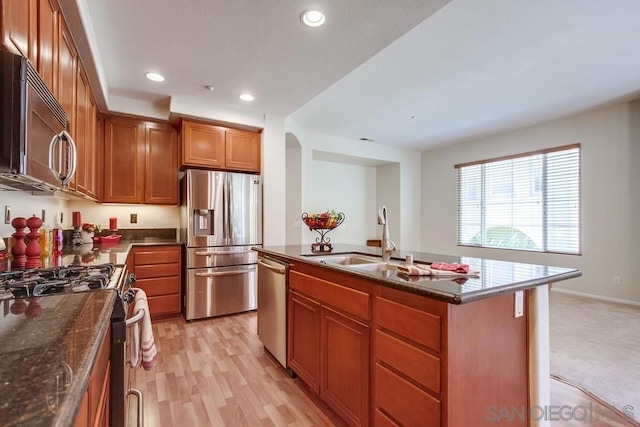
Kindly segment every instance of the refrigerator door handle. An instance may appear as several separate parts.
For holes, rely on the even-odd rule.
[[[238,255],[251,253],[255,252],[251,250],[247,250],[245,251],[199,251],[195,252],[195,255],[200,256],[206,256],[225,255]]]
[[[225,178],[226,178],[226,186],[225,184],[226,192],[226,221],[225,225],[226,229],[227,245],[233,244],[233,240],[231,223],[232,205],[232,190],[231,186],[232,182],[232,176],[228,173]]]
[[[216,277],[229,275],[233,275],[244,274],[249,272],[252,270],[234,270],[232,271],[219,272],[209,273],[200,273],[198,272],[194,274],[197,277]]]

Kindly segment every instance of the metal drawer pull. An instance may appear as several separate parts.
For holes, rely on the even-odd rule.
[[[261,260],[258,260],[258,264],[271,270],[279,274],[285,274],[286,272],[286,268],[284,267],[278,267],[270,265],[265,263]]]
[[[195,252],[195,255],[200,256],[231,255],[237,255],[250,253],[254,252],[251,250],[247,250],[249,251],[199,251]]]
[[[137,423],[138,427],[143,427],[144,425],[144,414],[143,395],[141,391],[131,388],[133,389],[129,389],[128,394],[132,394],[136,396],[138,400],[138,412]]]
[[[208,273],[195,273],[196,278],[197,277],[213,277],[229,275],[234,275],[248,273],[252,271],[253,270],[235,270],[233,271],[222,272]]]

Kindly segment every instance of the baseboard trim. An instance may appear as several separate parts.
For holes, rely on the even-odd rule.
[[[569,290],[563,289],[559,289],[554,286],[551,290],[554,292],[573,295],[605,301],[640,307],[640,302],[626,300],[596,295],[580,292]]]

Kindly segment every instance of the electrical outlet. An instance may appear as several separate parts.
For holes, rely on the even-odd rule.
[[[514,310],[514,317],[519,317],[523,316],[524,307],[523,292],[524,291],[518,291],[515,293]]]
[[[134,214],[130,214],[130,223],[134,224],[137,223],[137,214],[133,213]]]
[[[4,223],[6,224],[10,224],[11,222],[11,207],[9,206],[5,206],[5,218]]]
[[[619,286],[621,283],[621,277],[619,276],[613,276],[612,280],[612,284],[616,286]]]

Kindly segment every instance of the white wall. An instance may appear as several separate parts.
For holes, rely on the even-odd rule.
[[[389,237],[399,248],[401,244],[399,240],[401,237],[401,224],[398,219],[402,218],[402,209],[401,192],[397,190],[401,188],[401,183],[400,164],[396,163],[387,165],[381,165],[377,167],[376,184],[376,206],[387,205]],[[382,235],[382,226],[377,226],[376,230],[376,238],[380,239]],[[377,225],[377,208],[373,216]]]
[[[180,207],[172,206],[140,205],[99,204],[81,200],[70,200],[67,205],[68,209],[68,228],[71,228],[71,212],[80,210],[81,214],[82,222],[87,222],[100,224],[104,228],[108,228],[109,224],[109,218],[113,217],[117,218],[118,229],[166,228],[171,228],[178,229],[180,222]],[[133,224],[130,221],[130,214],[137,214],[137,223]]]
[[[420,203],[418,195],[420,194],[420,156],[417,151],[401,149],[372,143],[311,133],[304,130],[290,118],[286,118],[285,123],[286,131],[295,135],[302,147],[302,207],[307,210],[308,203],[313,202],[313,195],[311,191],[313,187],[313,152],[318,151],[341,154],[347,156],[361,157],[399,163],[400,171],[400,217],[394,215],[392,221],[396,221],[400,226],[399,233],[393,238],[400,249],[414,251],[420,250]],[[373,220],[377,222],[377,210],[372,211]],[[352,216],[346,212],[348,218]]]
[[[268,246],[285,244],[285,231],[286,221],[285,196],[286,186],[285,182],[286,174],[286,150],[284,124],[284,119],[273,116],[265,116],[265,128],[262,133],[262,165],[263,187],[263,245]]]
[[[583,277],[555,284],[558,288],[621,300],[640,301],[640,289],[633,269],[640,257],[637,241],[640,237],[637,222],[640,211],[638,185],[640,176],[637,171],[640,154],[638,125],[634,123],[635,135],[631,136],[631,116],[633,111],[637,122],[640,118],[640,107],[627,103],[607,107],[516,131],[428,151],[422,153],[422,251],[429,252],[472,256],[577,268],[583,272]],[[582,178],[582,256],[533,253],[509,250],[457,247],[456,242],[456,183],[455,164],[564,145],[581,142]],[[621,286],[612,286],[613,275],[621,276]]]
[[[323,161],[313,161],[311,196],[305,205],[305,210],[309,213],[320,213],[329,210],[345,213],[345,221],[340,227],[330,231],[327,235],[332,242],[365,245],[367,240],[375,237],[377,223],[375,215],[376,209],[376,168],[372,167]],[[316,232],[311,232],[306,227],[302,237],[305,243],[312,243],[320,235]]]
[[[28,218],[34,215],[42,219],[42,210],[45,209],[45,220],[47,225],[53,226],[59,217],[61,212],[63,212],[64,221],[71,227],[71,218],[66,207],[66,200],[50,196],[33,196],[31,193],[21,192],[4,191],[0,193],[0,210],[2,213],[2,219],[0,222],[0,237],[8,237],[16,230],[9,224],[5,224],[4,217],[5,209],[6,205],[11,207],[11,219],[18,217],[23,217]]]
[[[301,222],[301,214],[302,210],[301,203],[301,148],[296,139],[297,146],[291,146],[287,145],[286,150],[286,201],[285,205],[286,213],[286,225],[285,229],[286,235],[286,244],[291,245],[298,245],[302,243]],[[288,134],[287,140],[296,138]]]

